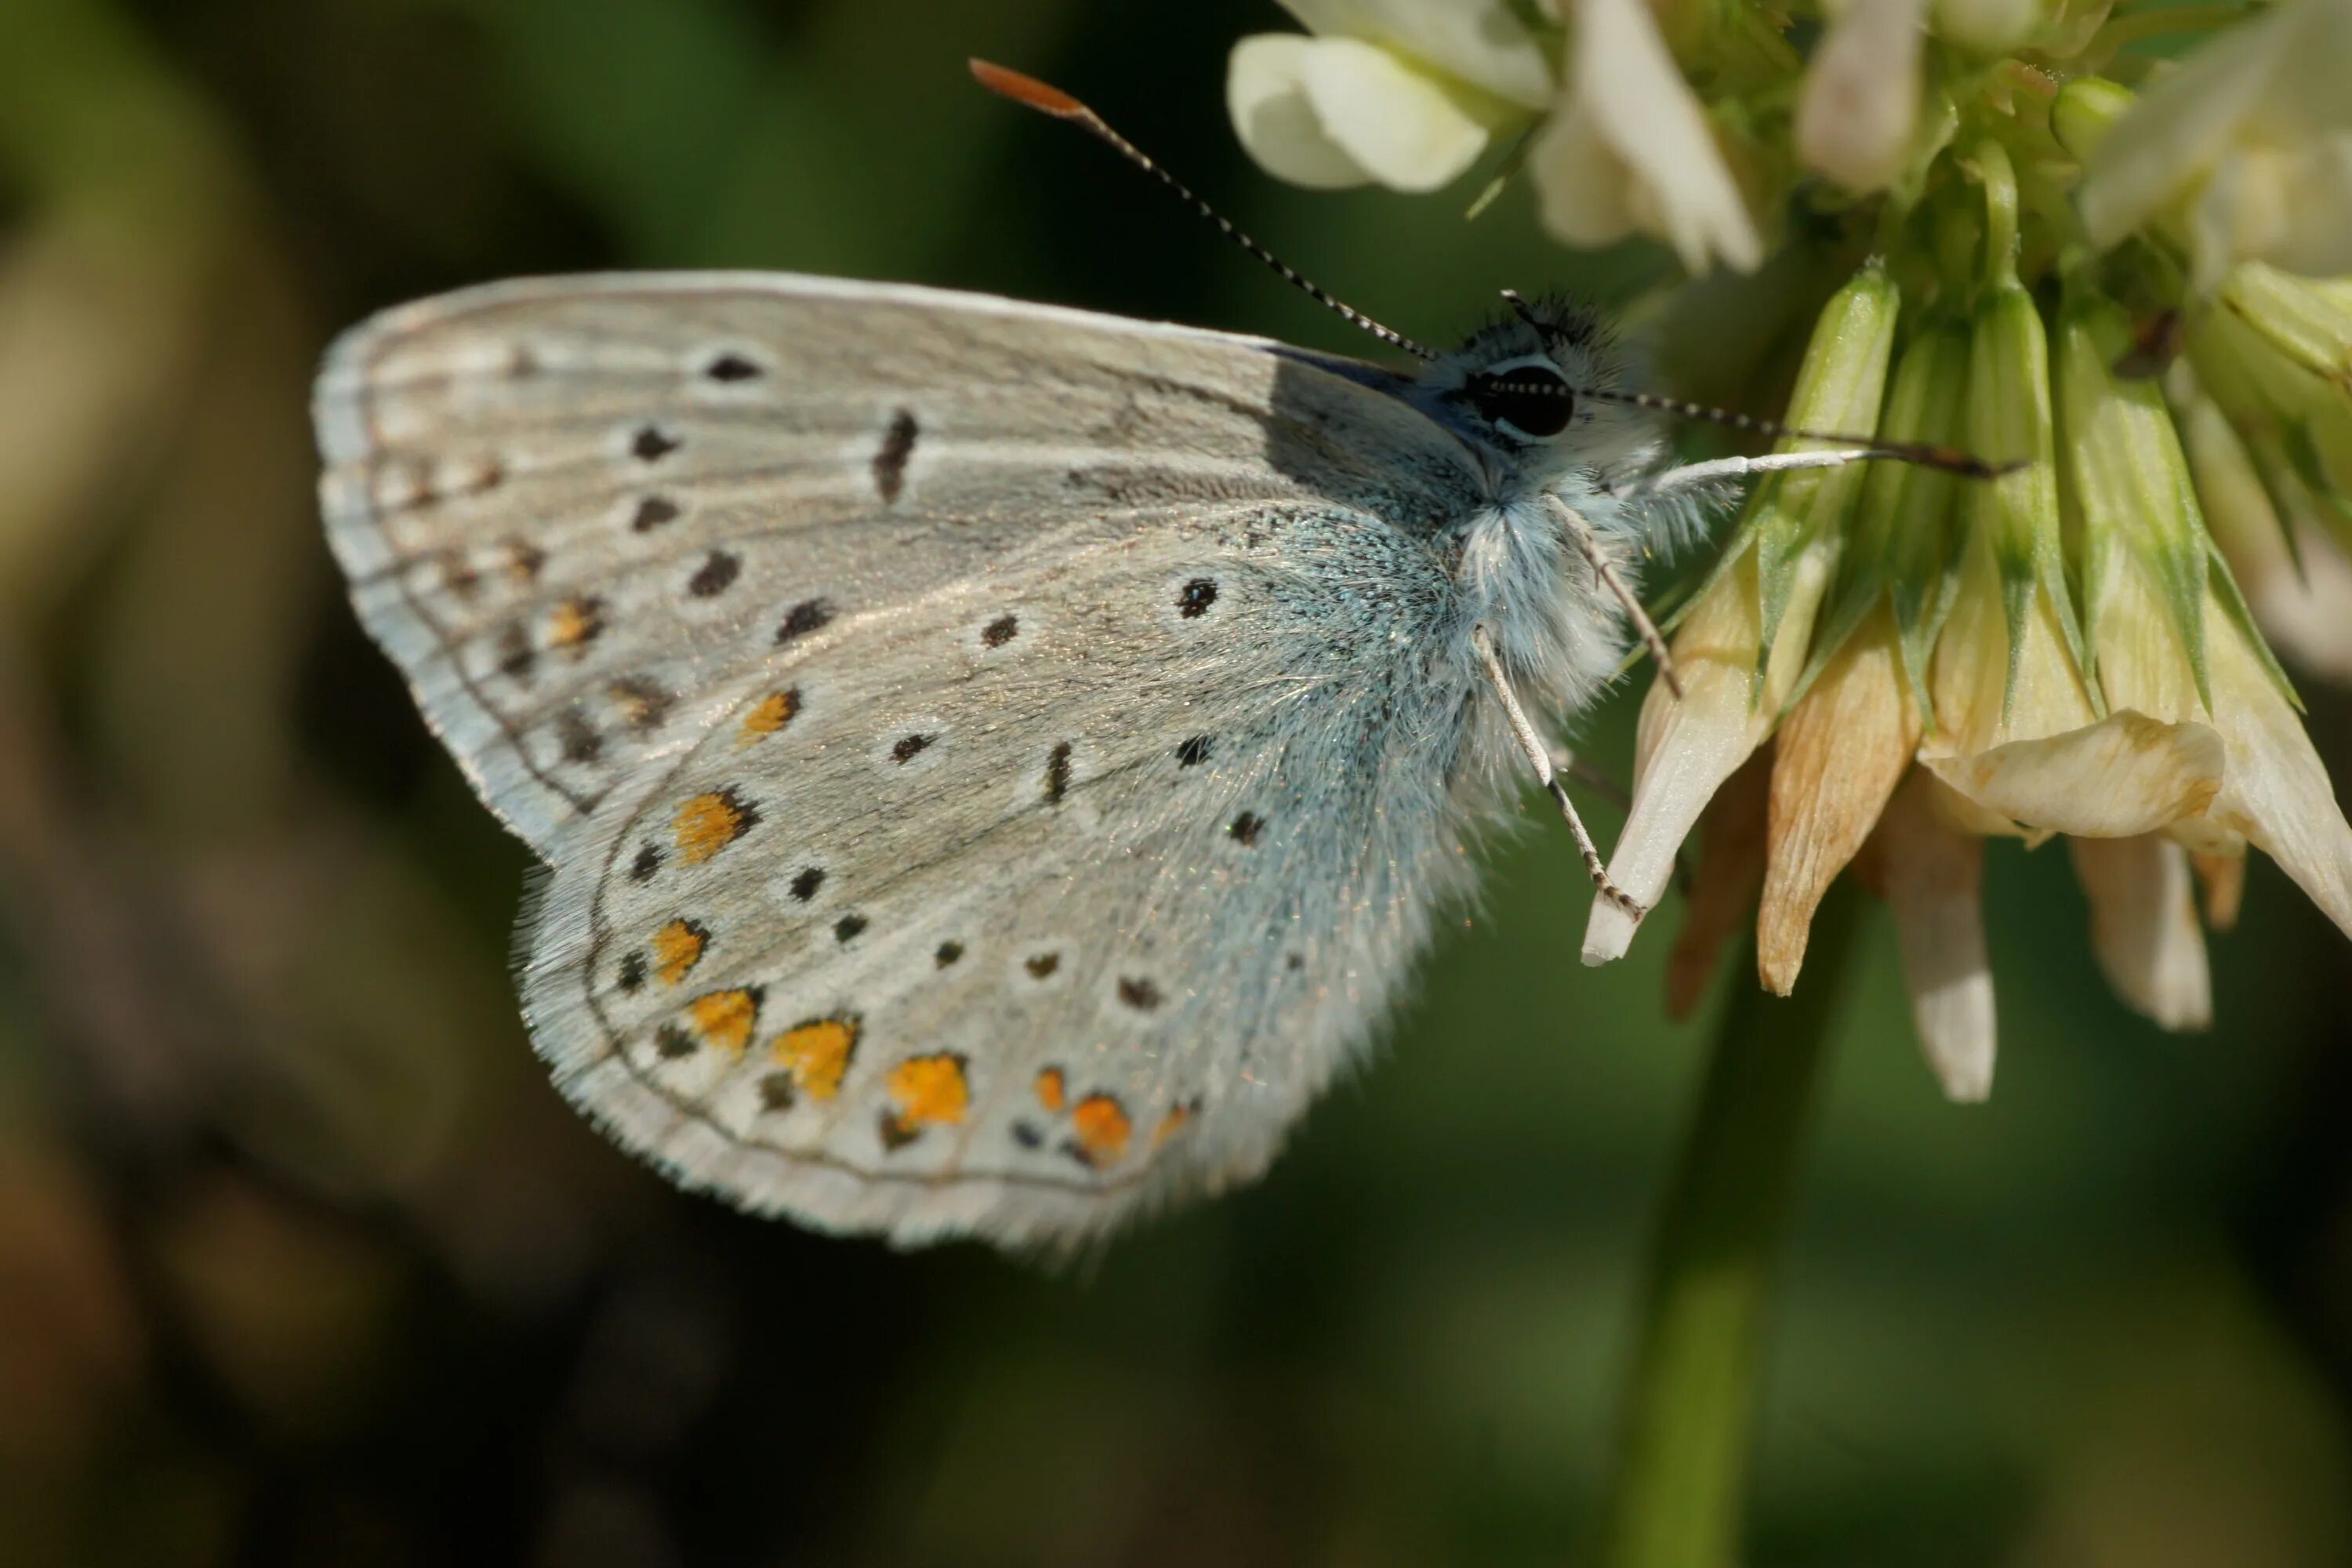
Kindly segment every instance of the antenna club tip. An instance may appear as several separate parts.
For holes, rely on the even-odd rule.
[[[1037,79],[978,58],[967,60],[971,74],[981,86],[1021,104],[1059,118],[1086,118],[1089,112],[1084,104],[1070,95]]]

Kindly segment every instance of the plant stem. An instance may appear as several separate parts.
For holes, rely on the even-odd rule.
[[[1764,1316],[1771,1277],[1834,1008],[1844,986],[1858,912],[1856,895],[1842,886],[1826,900],[1813,923],[1802,979],[1789,1000],[1772,999],[1755,982],[1752,945],[1714,1040],[1698,1107],[1659,1222],[1641,1317],[1641,1342],[1626,1390],[1621,1448],[1601,1562],[1608,1568],[1729,1568],[1738,1554]]]

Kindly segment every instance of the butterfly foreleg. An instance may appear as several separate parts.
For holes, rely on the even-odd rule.
[[[1515,741],[1534,769],[1539,781],[1562,812],[1593,885],[1600,895],[1638,921],[1646,915],[1646,908],[1615,885],[1553,764],[1549,752],[1525,712],[1511,686],[1486,627],[1482,624],[1473,627],[1473,645],[1483,669],[1502,704]]]
[[[1904,452],[1874,447],[1727,457],[1682,465],[1658,472],[1620,490],[1621,497],[1630,503],[1646,501],[1694,487],[1788,470],[1841,467],[1858,461],[1904,458]]]
[[[1556,514],[1566,535],[1600,582],[1616,597],[1649,653],[1656,662],[1662,679],[1677,700],[1684,694],[1664,639],[1620,573],[1588,521],[1554,493],[1545,497]]]

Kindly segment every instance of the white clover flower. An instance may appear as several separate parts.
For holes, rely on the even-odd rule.
[[[2352,271],[2352,0],[2288,0],[2214,39],[2151,87],[2090,153],[2078,200],[2092,241],[2108,247],[2151,223],[2171,227],[2189,247],[2200,289],[2217,286],[2231,262],[2263,258],[2297,272],[2321,276]]]
[[[1645,0],[1570,0],[1573,37],[1563,104],[1529,148],[1528,165],[1547,229],[1571,246],[1601,246],[1639,232],[1669,243],[1690,273],[1704,274],[1718,258],[1738,271],[1753,270],[1762,260],[1762,244],[1744,198],[1719,149],[1706,110],[1686,83]]]
[[[1228,65],[1227,106],[1244,147],[1270,174],[1309,188],[1341,188],[1375,183],[1407,191],[1433,191],[1462,174],[1498,137],[1523,131],[1547,113],[1525,160],[1548,229],[1570,244],[1597,246],[1642,233],[1667,242],[1694,274],[1720,261],[1745,271],[1761,260],[1761,239],[1702,104],[1688,86],[1644,0],[1569,0],[1565,20],[1572,36],[1565,89],[1556,85],[1545,47],[1503,0],[1285,0],[1313,35],[1258,35],[1240,40]]]
[[[2282,517],[2242,438],[2216,403],[2203,393],[2185,363],[2176,367],[2168,384],[2180,416],[2181,434],[2210,531],[2267,637],[2298,667],[2338,682],[2352,681],[2352,567],[2335,537],[2304,507]]]
[[[1344,188],[1376,183],[1408,192],[1433,191],[1464,174],[1496,136],[1526,126],[1555,96],[1551,73],[1533,35],[1501,0],[1440,5],[1425,0],[1285,0],[1312,35],[1268,34],[1242,38],[1230,57],[1227,103],[1236,132],[1252,158],[1278,177],[1312,188]]]
[[[1920,114],[1927,0],[1852,0],[1832,23],[1807,69],[1800,96],[1794,132],[1795,150],[1807,164],[1854,194],[1866,194],[1888,188],[1910,162]]]
[[[1997,1029],[1980,903],[1982,841],[2067,837],[2100,969],[2126,1003],[2168,1029],[2204,1027],[2213,1014],[2203,929],[2233,919],[2248,847],[2266,852],[2338,926],[2352,933],[2352,833],[2286,687],[2205,526],[2193,472],[2158,384],[2117,374],[2135,344],[2129,313],[2087,285],[2069,289],[2053,327],[2016,273],[2014,179],[2005,156],[1990,145],[1976,153],[1992,200],[1989,269],[1966,324],[1940,313],[1913,326],[1880,411],[1847,406],[1840,427],[1969,448],[2023,465],[1990,481],[1886,466],[1841,500],[1816,488],[1800,521],[1769,486],[1674,638],[1685,699],[1654,686],[1642,718],[1633,806],[1611,872],[1637,900],[1656,895],[1685,837],[1706,815],[1708,845],[1761,840],[1727,872],[1705,862],[1671,984],[1680,1000],[1727,925],[1725,906],[1759,880],[1757,956],[1763,984],[1785,994],[1799,977],[1811,919],[1833,879],[1849,866],[1894,909],[1920,1044],[1950,1097],[1980,1100],[1991,1088]],[[1876,386],[1895,333],[1896,293],[1882,268],[1869,267],[1832,303],[1814,338],[1791,417],[1819,421],[1825,385]],[[2297,309],[2259,329],[2330,363],[2326,310],[2296,294]],[[1584,946],[1588,963],[1622,953],[1635,925],[1616,904],[1596,900]],[[1769,742],[1765,798],[1722,786]],[[1760,815],[1760,832],[1716,823],[1724,813]],[[1881,323],[1858,356],[1862,321]]]
[[[2338,681],[2352,679],[2352,511],[2345,498],[2352,492],[2352,292],[2337,282],[2299,279],[2262,262],[2237,265],[2194,313],[2186,336],[2189,356],[2169,370],[2168,384],[2210,527],[2263,627],[2300,667]]]

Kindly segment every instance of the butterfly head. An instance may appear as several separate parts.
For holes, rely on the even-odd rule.
[[[1519,463],[1541,468],[1570,466],[1608,467],[1619,449],[1644,437],[1632,411],[1605,395],[1615,392],[1623,371],[1616,349],[1597,311],[1559,296],[1528,300],[1510,295],[1511,310],[1475,331],[1458,350],[1433,360],[1419,380],[1422,405],[1451,426]]]

